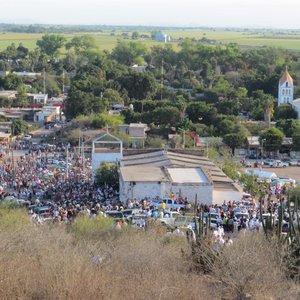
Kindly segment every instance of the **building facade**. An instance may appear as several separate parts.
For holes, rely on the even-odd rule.
[[[293,80],[286,68],[286,69],[279,81],[278,92],[278,106],[279,106],[283,104],[292,103],[294,99],[294,87]]]

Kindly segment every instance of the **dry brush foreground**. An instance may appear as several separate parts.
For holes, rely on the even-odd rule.
[[[247,235],[241,238],[230,247],[224,249],[221,258],[212,265],[210,274],[203,274],[197,267],[197,253],[192,253],[190,245],[184,240],[166,238],[164,231],[159,228],[153,228],[146,232],[142,232],[128,229],[123,232],[113,232],[107,221],[95,220],[80,220],[74,227],[56,226],[36,226],[28,222],[26,218],[20,218],[20,222],[14,217],[17,211],[8,210],[0,212],[0,299],[193,299],[244,299],[248,298],[255,299],[299,299],[299,287],[285,277],[281,264],[278,260],[278,251],[271,249],[262,236]],[[84,234],[89,231],[94,234]],[[103,227],[100,231],[99,224]]]

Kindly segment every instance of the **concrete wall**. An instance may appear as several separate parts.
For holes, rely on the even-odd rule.
[[[172,185],[170,183],[164,182],[159,183],[155,182],[151,183],[147,182],[136,182],[135,184],[128,182],[124,182],[120,175],[120,200],[123,202],[127,202],[128,199],[134,199],[141,200],[145,198],[156,198],[157,196],[162,199],[163,198],[169,198],[172,191],[178,198],[180,191],[183,198],[187,197],[188,201],[192,204],[195,200],[195,195],[197,195],[198,203],[208,204],[212,204],[213,190],[213,186],[211,185],[184,184]]]
[[[176,185],[172,185],[170,193],[171,192],[172,192],[178,197],[180,190],[181,192],[181,196],[185,198],[186,197],[189,203],[194,203],[196,195],[197,195],[197,199],[198,203],[208,204],[208,205],[212,204],[213,190],[213,186],[210,184],[205,185],[197,184],[178,184]]]
[[[213,204],[223,204],[224,200],[229,201],[238,201],[240,200],[242,196],[242,192],[231,190],[214,190],[213,193]]]
[[[125,202],[129,199],[134,199],[141,200],[145,198],[146,197],[152,199],[157,197],[161,198],[165,198],[166,190],[168,190],[167,183],[162,182],[162,183],[155,182],[151,183],[147,182],[138,182],[132,183],[128,182],[124,182],[120,175],[120,201]]]

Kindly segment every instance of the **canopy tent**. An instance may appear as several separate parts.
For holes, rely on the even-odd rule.
[[[249,169],[245,170],[245,173],[249,175],[253,175],[259,177],[257,178],[270,179],[276,178],[279,177],[275,174],[277,173],[264,171],[254,170],[247,170]]]

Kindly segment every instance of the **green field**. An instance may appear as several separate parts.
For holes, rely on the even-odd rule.
[[[218,44],[236,43],[244,47],[255,47],[270,46],[279,47],[295,51],[300,51],[300,32],[288,33],[272,33],[274,32],[261,33],[219,30],[179,29],[175,31],[174,30],[166,31],[173,39],[186,38],[194,38],[198,40],[204,38],[204,37],[211,40],[216,40]],[[30,49],[35,48],[36,42],[43,34],[11,33],[5,32],[7,33],[0,33],[0,50],[2,50],[12,43],[18,44],[21,43]],[[91,33],[91,35],[95,37],[99,49],[105,50],[109,50],[113,49],[119,39],[123,39],[121,36],[122,32],[115,32],[113,37],[110,32]],[[146,40],[141,42],[143,42],[149,47],[159,43],[150,40]],[[73,34],[65,34],[64,36],[69,40],[75,35]],[[177,49],[178,45],[175,41],[173,44],[175,49]],[[139,32],[144,33],[150,35],[150,32]],[[126,32],[130,35],[131,35],[131,32]]]

